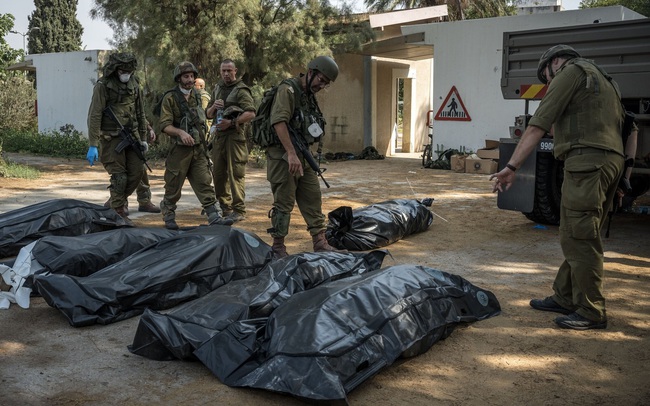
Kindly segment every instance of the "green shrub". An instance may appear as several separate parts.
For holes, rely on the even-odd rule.
[[[8,75],[4,80],[0,80],[0,112],[0,130],[14,129],[18,130],[35,131],[37,127],[37,122],[35,114],[35,108],[36,92],[32,83],[22,75]]]
[[[2,141],[5,151],[12,152],[19,152],[58,157],[77,158],[85,158],[88,147],[88,142],[81,132],[75,130],[73,126],[68,124],[60,128],[60,131],[52,131],[41,133],[31,131],[10,129],[0,130],[0,140]]]
[[[258,146],[254,146],[251,150],[249,154],[249,163],[253,166],[259,168],[265,168],[267,163],[266,155],[264,150]]]

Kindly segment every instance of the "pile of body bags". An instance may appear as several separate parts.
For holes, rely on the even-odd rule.
[[[22,281],[20,288],[32,290],[42,296],[48,304],[62,312],[73,327],[107,324],[140,315],[140,321],[129,349],[132,353],[155,360],[199,360],[228,386],[259,388],[317,401],[346,400],[350,391],[401,357],[415,356],[426,351],[436,342],[449,336],[457,325],[486,319],[500,313],[500,305],[494,294],[476,286],[459,276],[421,266],[401,265],[382,267],[387,251],[301,253],[278,259],[273,259],[271,247],[254,234],[234,227],[204,226],[185,231],[121,227],[79,236],[45,236],[23,247],[11,266],[5,264],[0,270]]]

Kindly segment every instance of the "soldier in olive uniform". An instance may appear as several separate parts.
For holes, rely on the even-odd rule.
[[[200,94],[202,102],[202,106],[207,107],[210,101],[210,94],[205,88],[206,85],[204,79],[200,78],[196,78],[194,87]],[[206,118],[206,124],[207,128],[210,128],[212,120]]]
[[[554,320],[560,327],[581,330],[606,328],[607,322],[603,292],[603,246],[600,234],[624,167],[624,154],[621,133],[624,114],[617,85],[602,69],[589,60],[584,59],[569,45],[557,45],[546,51],[541,57],[538,67],[538,76],[542,83],[548,83],[549,87],[506,167],[490,177],[497,178],[492,190],[505,191],[515,179],[515,171],[536,148],[540,139],[553,127],[554,139],[554,156],[564,161],[564,180],[562,186],[560,225],[560,242],[565,259],[559,268],[553,285],[554,295],[541,299],[532,299],[529,305],[538,310],[563,313]]]
[[[189,62],[181,62],[174,70],[174,80],[179,85],[166,93],[161,102],[160,127],[174,142],[165,162],[166,167],[164,175],[165,185],[165,194],[160,204],[166,229],[179,229],[175,217],[176,204],[180,198],[183,185],[186,178],[190,181],[191,186],[201,204],[210,224],[232,225],[232,220],[223,218],[220,208],[215,205],[216,201],[214,190],[211,184],[211,175],[206,147],[205,108],[202,104],[200,95],[194,87],[194,82],[198,72],[193,64]]]
[[[110,184],[110,206],[131,225],[132,223],[125,211],[125,206],[129,197],[136,189],[142,178],[143,170],[143,164],[131,147],[126,148],[119,153],[114,150],[121,141],[119,134],[121,125],[141,141],[141,147],[144,152],[147,148],[147,123],[144,111],[142,94],[138,83],[133,74],[137,66],[137,62],[134,56],[128,53],[115,53],[110,55],[108,63],[103,67],[103,77],[99,79],[94,88],[88,115],[89,140],[90,146],[87,154],[87,158],[92,167],[101,152],[101,161],[107,172],[111,175]],[[110,108],[119,121],[119,124],[105,114],[106,108]]]
[[[150,185],[146,168],[144,168],[142,178],[136,189],[136,193],[138,204],[138,212],[155,213],[160,213],[161,209],[151,202],[152,193],[151,195]],[[148,130],[148,142],[151,143],[155,142],[156,138],[155,132],[149,123],[147,124]],[[125,200],[124,211],[128,217],[129,214],[128,205],[128,200],[126,202]],[[110,197],[104,204],[104,207],[110,207]]]
[[[325,217],[322,212],[322,198],[318,176],[296,149],[291,140],[290,130],[294,135],[303,139],[306,144],[311,145],[323,134],[325,122],[314,95],[335,80],[339,74],[338,66],[332,58],[325,56],[318,56],[309,63],[307,73],[284,81],[279,86],[272,105],[271,122],[279,141],[267,147],[267,178],[270,183],[274,199],[273,207],[270,213],[272,227],[269,232],[273,238],[273,252],[278,257],[287,256],[285,238],[288,233],[291,213],[296,202],[309,230],[312,237],[314,252],[337,250],[328,244],[325,235],[326,226]]]
[[[214,164],[213,175],[216,196],[223,211],[234,221],[240,221],[245,219],[246,210],[245,205],[245,176],[248,153],[244,123],[250,122],[255,116],[256,107],[250,90],[241,80],[236,78],[237,69],[233,60],[226,59],[220,64],[221,78],[214,90],[209,107],[206,112],[208,118],[214,118],[220,109],[223,116],[220,121],[214,123],[215,131],[212,143],[211,157]]]

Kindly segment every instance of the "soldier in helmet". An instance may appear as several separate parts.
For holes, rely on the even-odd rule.
[[[143,164],[132,148],[127,148],[118,153],[114,150],[120,142],[120,124],[137,138],[141,140],[143,151],[149,148],[146,141],[148,136],[147,123],[144,112],[142,92],[136,79],[133,74],[137,66],[136,58],[131,53],[114,53],[109,56],[109,60],[103,69],[103,77],[99,79],[94,88],[88,115],[89,147],[87,158],[91,166],[99,159],[110,176],[110,206],[129,224],[133,225],[126,211],[127,198],[135,191],[143,176]],[[104,113],[108,107],[119,120],[119,124]]]
[[[220,110],[222,118],[213,123],[215,130],[212,142],[211,158],[214,164],[213,175],[216,196],[223,211],[234,221],[240,221],[245,219],[246,210],[245,205],[245,175],[248,158],[248,150],[244,124],[251,121],[255,116],[256,109],[250,89],[237,77],[237,70],[234,60],[226,59],[221,62],[220,68],[221,78],[213,92],[209,107],[206,111],[208,118],[214,118]]]
[[[174,80],[179,85],[166,93],[161,102],[160,128],[174,141],[166,160],[164,177],[165,183],[165,193],[160,205],[162,211],[165,227],[169,229],[179,229],[175,216],[176,204],[181,196],[181,192],[185,179],[188,179],[208,219],[209,224],[232,225],[232,220],[223,218],[220,207],[216,203],[215,193],[211,183],[211,177],[206,141],[205,106],[202,105],[201,97],[193,85],[199,72],[191,62],[182,62],[174,69]]]
[[[319,140],[324,131],[325,122],[314,95],[335,81],[339,72],[336,62],[328,56],[319,56],[309,62],[307,72],[296,77],[283,81],[279,86],[272,105],[270,121],[277,135],[278,143],[267,147],[267,178],[270,183],[274,200],[273,207],[270,213],[272,227],[268,230],[273,238],[273,252],[278,257],[287,256],[285,237],[288,233],[291,213],[296,202],[312,238],[314,252],[337,251],[328,244],[325,234],[326,227],[325,218],[322,212],[322,198],[318,176],[292,144],[289,128],[309,146]]]
[[[564,256],[553,285],[554,295],[542,299],[534,299],[529,303],[534,309],[562,313],[554,322],[561,327],[579,330],[607,328],[607,321],[603,291],[603,247],[600,232],[617,189],[617,185],[624,166],[624,154],[621,133],[624,114],[617,85],[603,70],[592,61],[581,58],[576,50],[566,45],[557,45],[546,51],[540,59],[537,72],[540,81],[549,87],[506,167],[489,178],[495,180],[493,190],[502,192],[510,187],[515,178],[516,171],[536,148],[542,136],[553,128],[555,157],[564,161],[564,177],[562,188],[560,222],[560,242]]]

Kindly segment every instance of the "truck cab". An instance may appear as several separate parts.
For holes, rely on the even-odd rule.
[[[509,137],[500,139],[499,171],[507,164],[531,116],[531,103],[542,99],[548,87],[539,83],[537,76],[537,64],[542,53],[552,46],[562,43],[572,46],[584,58],[593,60],[613,77],[620,89],[624,107],[635,115],[639,131],[633,171],[630,181],[633,190],[626,195],[626,203],[630,204],[637,197],[646,193],[650,188],[650,49],[650,18],[607,23],[601,23],[524,31],[505,32],[503,39],[503,57],[501,87],[504,99],[522,101],[522,114],[514,118],[514,123],[510,126]],[[531,154],[517,172],[517,180],[508,191],[499,193],[496,203],[500,209],[519,211],[533,222],[554,225],[559,224],[560,216],[561,187],[563,179],[563,162],[553,158],[553,136],[547,133],[539,142],[536,153]]]

